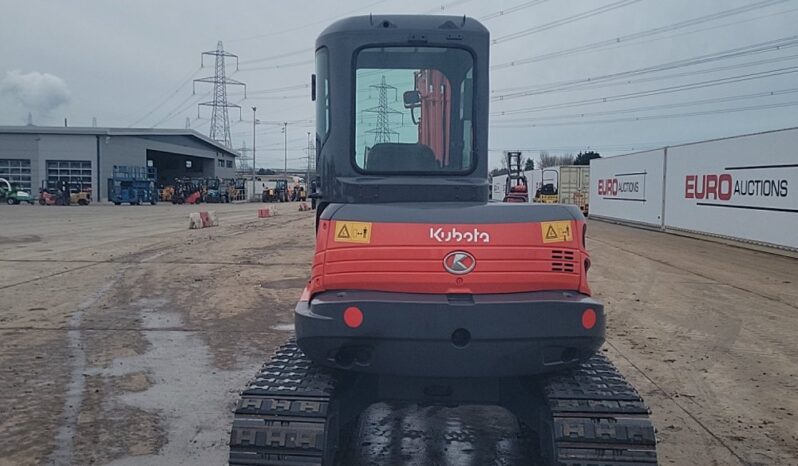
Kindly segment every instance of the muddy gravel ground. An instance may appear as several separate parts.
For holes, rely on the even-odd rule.
[[[307,278],[313,250],[313,212],[296,212],[296,205],[279,205],[277,218],[256,219],[256,205],[211,205],[219,214],[220,227],[188,231],[188,215],[196,206],[102,206],[74,207],[0,206],[0,465],[54,464],[173,465],[224,464],[232,410],[238,392],[276,346],[291,336],[293,306]],[[798,464],[798,260],[711,242],[591,221],[588,239],[594,262],[589,276],[596,296],[607,304],[608,338],[604,351],[635,384],[651,406],[660,441],[659,452],[661,464],[733,465]],[[378,403],[362,415],[349,457],[353,464],[527,464],[525,446],[513,416],[490,407],[442,408]]]

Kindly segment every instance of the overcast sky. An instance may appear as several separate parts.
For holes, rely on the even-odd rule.
[[[66,116],[71,126],[90,126],[94,116],[99,126],[184,128],[188,116],[192,128],[207,134],[211,109],[204,107],[197,118],[197,103],[210,99],[211,84],[198,84],[193,96],[191,79],[213,75],[212,59],[200,68],[200,52],[215,49],[218,40],[240,57],[240,70],[228,62],[229,77],[246,83],[250,99],[244,100],[240,88],[229,87],[230,100],[244,107],[242,122],[236,109],[230,112],[234,147],[252,143],[252,106],[257,105],[259,120],[298,122],[288,126],[289,165],[301,166],[313,111],[306,85],[312,72],[314,38],[330,22],[342,16],[371,13],[446,13],[481,18],[492,34],[491,166],[498,166],[502,150],[521,149],[533,156],[540,150],[559,153],[590,149],[611,155],[691,141],[798,126],[798,0],[536,0],[455,1],[385,0],[313,1],[89,0],[61,1],[29,0],[5,3],[0,20],[0,38],[4,51],[0,74],[0,125],[25,125],[29,111],[36,125],[62,125]],[[283,138],[277,126],[258,126],[258,166],[282,167]]]

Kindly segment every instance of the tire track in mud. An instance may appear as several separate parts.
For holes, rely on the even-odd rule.
[[[741,456],[722,438],[714,432],[703,422],[695,415],[681,404],[672,394],[659,384],[644,370],[636,364],[624,353],[607,338],[606,343],[611,348],[643,377],[650,383],[663,395],[668,399],[680,410],[716,441],[744,466],[751,464]]]
[[[85,312],[112,290],[122,277],[125,272],[124,268],[117,271],[111,279],[107,282],[93,295],[79,305],[71,317],[69,323],[70,330],[67,331],[67,338],[72,364],[70,380],[65,392],[62,422],[55,436],[55,447],[48,463],[57,466],[74,464],[74,441],[77,431],[78,418],[83,399],[86,382],[84,376],[86,370],[87,360],[83,346],[80,326]]]
[[[588,239],[596,242],[611,248],[619,250],[645,259],[674,269],[689,273],[702,278],[749,294],[777,303],[791,307],[798,310],[798,304],[785,301],[779,298],[762,293],[734,284],[722,281],[716,278],[691,269],[686,267],[680,266],[661,259],[658,259],[636,251],[622,247],[614,243],[588,236]]]
[[[146,263],[150,264],[195,265],[223,265],[246,266],[260,266],[265,265],[256,263],[214,262],[202,263],[204,262],[158,261],[153,260],[174,249],[175,245],[170,244],[123,255],[117,258],[99,261],[81,260],[65,261],[42,259],[2,259],[0,262],[60,263],[81,263],[86,265],[79,266],[54,273],[0,286],[0,290],[11,288],[90,268],[105,264],[139,264]],[[251,232],[247,226],[258,224],[257,220],[234,225],[245,228],[215,237],[222,238],[232,237]],[[268,225],[284,226],[297,222],[307,220],[304,216],[281,222],[275,222]],[[150,260],[142,259],[136,261],[137,257],[149,255]],[[157,236],[163,233],[156,233],[148,236]],[[292,263],[287,265],[297,265]]]
[[[790,345],[787,341],[780,341],[758,326],[746,326],[743,320],[731,313],[727,313],[721,304],[704,309],[719,314],[720,318],[709,321],[714,323],[724,322],[720,331],[715,324],[712,328],[703,328],[698,321],[686,329],[676,320],[671,320],[666,309],[657,309],[665,312],[658,320],[667,333],[703,341],[702,351],[707,355],[714,353],[726,354],[736,352],[750,356],[750,349],[739,340],[744,329],[756,341],[769,343],[778,351]],[[606,344],[651,386],[665,400],[685,416],[730,455],[724,462],[746,465],[761,463],[744,458],[752,453],[736,447],[734,437],[729,438],[723,427],[719,429],[699,411],[694,410],[679,397],[680,393],[671,391],[663,381],[647,368],[631,353],[627,354],[624,343],[635,345],[636,340],[623,334],[616,341],[608,333]],[[691,267],[661,259],[614,242],[590,237],[589,239],[610,249],[628,254],[650,264],[659,264],[669,269],[705,280],[700,282],[688,281],[684,283],[709,287],[713,291],[699,292],[693,290],[685,293],[698,299],[709,299],[712,294],[724,289],[744,301],[766,300],[784,309],[796,306],[770,294],[740,286],[695,270]],[[634,301],[657,302],[657,298],[651,295],[652,285],[661,282],[644,273],[643,283],[649,282],[649,286],[637,289],[638,295],[625,298],[616,298],[614,305],[635,305]],[[699,390],[698,397],[704,400],[714,400],[714,392],[707,387],[704,391]],[[697,360],[692,369],[707,369],[713,364],[707,356],[705,363]],[[702,388],[701,382],[692,382],[693,388]],[[620,314],[622,320],[635,315]],[[669,285],[678,283],[666,280]],[[681,377],[691,377],[689,372]],[[790,354],[787,350],[782,357]],[[649,270],[649,266],[644,266],[644,270]]]

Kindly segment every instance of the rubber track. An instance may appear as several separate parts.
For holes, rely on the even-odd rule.
[[[231,434],[229,462],[231,466],[322,466],[327,442],[327,423],[331,399],[334,395],[336,380],[332,373],[311,363],[292,340],[278,349],[274,357],[265,365],[243,393],[237,405]],[[657,463],[655,431],[649,419],[649,410],[637,392],[604,356],[596,355],[577,369],[549,377],[542,390],[551,415],[555,464],[565,466],[650,466]]]
[[[314,365],[304,355],[293,340],[278,349],[270,361],[265,364],[243,393],[236,407],[231,435],[229,465],[286,466],[322,466],[327,438],[326,432],[328,411],[335,386],[335,380],[331,373]]]
[[[655,430],[649,419],[650,411],[638,393],[603,355],[596,355],[578,368],[568,373],[552,376],[542,389],[552,416],[555,464],[566,466],[650,466],[657,463]]]

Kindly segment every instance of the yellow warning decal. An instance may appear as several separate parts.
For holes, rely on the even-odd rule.
[[[340,221],[336,221],[334,231],[334,241],[341,242],[362,243],[366,244],[370,243],[372,224],[369,222],[354,222],[348,221],[344,222]]]
[[[543,241],[545,243],[572,241],[573,239],[573,235],[572,226],[570,221],[557,221],[553,222],[541,222],[541,229]]]

